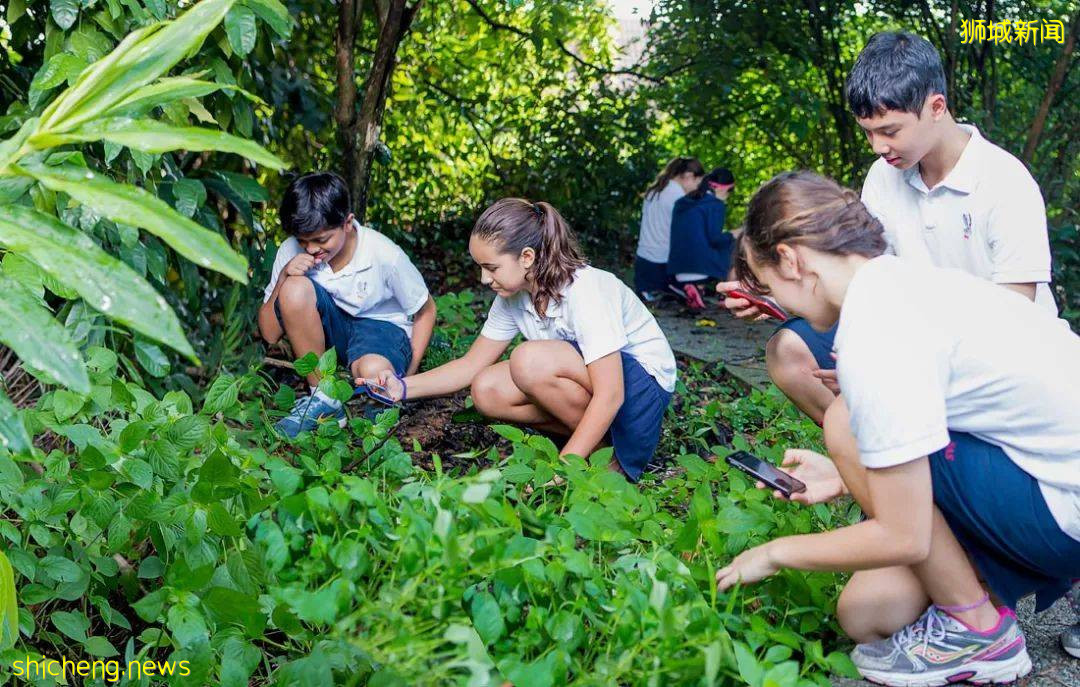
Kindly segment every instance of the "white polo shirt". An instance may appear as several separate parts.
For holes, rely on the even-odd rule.
[[[636,254],[644,259],[654,263],[667,263],[669,256],[673,207],[676,201],[685,195],[682,185],[675,181],[669,181],[667,185],[657,193],[646,197],[643,202],[639,241]]]
[[[975,126],[960,125],[971,136],[955,166],[933,189],[927,188],[916,165],[906,170],[898,170],[881,158],[873,164],[863,185],[862,201],[882,223],[892,253],[910,260],[916,260],[943,267],[954,267],[996,283],[1037,283],[1035,302],[1056,314],[1057,310],[1049,286],[1051,279],[1051,260],[1044,202],[1036,182],[1020,160],[984,138]]]
[[[521,291],[507,298],[496,296],[481,333],[486,338],[507,342],[520,333],[528,340],[563,340],[578,343],[586,365],[616,351],[624,351],[633,358],[668,392],[675,390],[676,364],[672,349],[654,317],[632,290],[613,274],[587,265],[576,272],[573,280],[561,293],[562,301],[549,303],[544,317],[537,315],[530,292]]]
[[[1014,463],[1037,480],[1048,507],[1063,531],[1080,541],[1080,338],[1060,319],[1018,294],[956,269],[943,269],[894,256],[880,256],[859,267],[845,293],[835,339],[839,385],[850,411],[850,421],[862,464],[875,469],[906,463],[941,449],[949,443],[949,431],[966,432],[1001,448]]]
[[[357,235],[356,247],[351,260],[336,273],[326,261],[311,270],[306,274],[327,290],[340,309],[353,316],[388,321],[400,326],[411,338],[412,328],[411,317],[426,303],[429,293],[422,276],[402,249],[380,232],[354,222]],[[289,261],[304,251],[295,237],[289,237],[278,249],[272,270],[272,276],[264,292],[264,302],[269,300],[282,270]]]

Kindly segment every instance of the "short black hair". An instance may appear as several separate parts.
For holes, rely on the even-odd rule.
[[[301,235],[310,234],[331,227],[337,227],[343,224],[351,211],[351,201],[348,186],[340,176],[331,172],[312,172],[298,177],[289,184],[280,203],[279,214],[284,229],[291,235]]]
[[[699,183],[698,187],[686,195],[695,200],[699,200],[712,190],[711,184],[732,185],[736,182],[732,172],[728,169],[723,167],[716,167],[703,177]]]
[[[926,99],[929,95],[939,93],[947,97],[945,76],[939,53],[929,41],[915,34],[907,32],[882,32],[874,35],[859,54],[846,82],[845,93],[850,108],[857,118],[868,118],[892,109],[920,115]]]

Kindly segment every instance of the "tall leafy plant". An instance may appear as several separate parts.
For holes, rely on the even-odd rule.
[[[249,265],[221,235],[198,224],[142,188],[115,180],[86,164],[84,158],[69,146],[99,142],[152,155],[176,150],[233,152],[263,166],[281,170],[287,164],[255,143],[215,129],[179,125],[154,118],[155,108],[209,94],[223,87],[194,75],[165,76],[177,63],[198,51],[211,31],[229,17],[236,0],[204,0],[173,20],[151,24],[131,32],[109,53],[84,68],[70,86],[35,116],[26,119],[15,135],[0,143],[0,247],[36,266],[49,290],[67,297],[80,297],[85,304],[146,338],[165,345],[198,363],[178,318],[163,297],[136,271],[100,247],[90,236],[61,220],[62,200],[122,226],[137,227],[155,235],[192,263],[246,283]],[[26,366],[42,378],[84,395],[90,391],[85,361],[70,334],[54,316],[41,297],[21,288],[4,270],[0,285],[9,296],[0,307],[0,341],[14,350]],[[10,401],[0,392],[0,444],[17,453],[29,450],[30,440]],[[260,14],[274,14],[287,23],[284,7],[272,0],[259,0]]]

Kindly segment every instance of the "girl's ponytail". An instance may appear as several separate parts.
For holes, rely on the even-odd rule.
[[[504,198],[495,203],[482,213],[473,230],[473,234],[481,238],[497,242],[500,252],[518,255],[526,248],[534,248],[536,258],[530,277],[537,286],[533,302],[537,313],[543,316],[549,303],[559,301],[562,289],[572,281],[575,271],[587,263],[581,252],[575,235],[559,212],[551,204],[541,201],[533,203],[519,198]]]
[[[659,194],[671,180],[685,173],[691,173],[695,176],[702,176],[706,173],[703,165],[697,158],[689,157],[676,157],[669,161],[645,192],[644,197],[649,198]]]

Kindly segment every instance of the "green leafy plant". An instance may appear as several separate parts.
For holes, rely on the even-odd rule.
[[[94,143],[151,154],[177,150],[233,152],[270,168],[282,169],[285,163],[256,144],[215,129],[175,125],[152,118],[151,110],[177,100],[211,93],[220,86],[191,76],[167,77],[166,73],[186,56],[196,52],[209,33],[228,16],[235,0],[203,0],[173,21],[153,23],[132,32],[111,51],[72,74],[72,83],[39,113],[26,117],[16,134],[0,143],[0,246],[27,261],[50,291],[64,298],[80,297],[88,306],[148,338],[199,362],[173,310],[145,279],[59,216],[67,204],[120,225],[140,228],[156,236],[193,264],[219,272],[241,282],[247,282],[247,261],[234,251],[220,234],[198,224],[141,187],[114,181],[107,175],[86,165],[84,157],[67,146]],[[60,384],[85,397],[90,390],[83,358],[71,337],[55,319],[42,298],[28,294],[5,278],[15,294],[0,311],[0,330],[8,332],[0,339],[18,354],[26,366],[49,382]],[[0,436],[5,444],[25,452],[29,441],[6,398],[0,401]],[[150,370],[163,370],[158,348],[137,344],[136,353]],[[46,85],[57,85],[47,73],[31,89],[31,108],[37,106]],[[57,12],[55,2],[53,15],[59,24],[72,24],[67,10]]]

